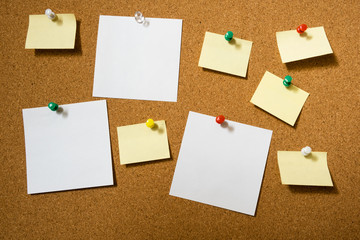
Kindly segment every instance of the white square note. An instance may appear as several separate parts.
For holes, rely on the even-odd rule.
[[[106,100],[64,105],[60,105],[58,110],[53,112],[47,107],[43,107],[27,109],[23,109],[24,130],[25,134],[26,157],[27,179],[28,194],[42,193],[84,188],[113,185],[113,175],[108,120]]]
[[[190,112],[188,118],[170,191],[170,195],[179,197],[215,206],[243,213],[254,216],[256,209],[258,199],[272,135],[272,131],[227,120],[221,125],[217,124],[214,117],[193,112]]]
[[[93,96],[103,97],[176,102],[177,98],[181,41],[182,29],[182,20],[176,19],[145,18],[146,24],[139,24],[134,17],[100,16],[98,34],[93,91]]]

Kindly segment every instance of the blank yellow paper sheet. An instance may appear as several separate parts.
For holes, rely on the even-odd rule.
[[[309,94],[297,87],[292,84],[288,87],[283,86],[283,80],[270,72],[266,71],[250,102],[294,127],[294,125]]]
[[[282,184],[287,185],[297,185],[320,186],[333,186],[333,184],[327,163],[327,152],[313,152],[309,155],[305,157],[300,151],[278,151],[278,162]]]
[[[74,14],[56,14],[57,18],[53,21],[48,18],[45,14],[41,15],[29,15],[29,24],[25,47],[25,49],[74,49],[75,45],[76,29],[76,19]]]
[[[315,57],[333,53],[332,49],[326,35],[325,31],[323,27],[317,27],[313,28],[309,28],[302,34],[300,34],[295,30],[276,32],[276,37],[279,50],[281,58],[283,63],[286,63],[300,60]]]
[[[230,42],[226,41],[224,35],[216,34],[217,33],[206,32],[198,65],[201,67],[218,71],[239,76],[246,77],[250,54],[252,46],[252,41],[243,40],[238,38],[233,38]]]
[[[147,127],[145,123],[138,124],[118,127],[117,129],[119,146],[120,160],[121,165],[148,161],[155,160],[165,159],[170,158],[170,154],[167,133],[164,119],[160,121],[155,121],[155,127],[151,128]]]

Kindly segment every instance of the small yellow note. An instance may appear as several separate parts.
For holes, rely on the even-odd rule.
[[[167,134],[165,122],[166,121],[162,120],[160,121],[155,121],[155,126],[152,128],[147,127],[145,123],[146,122],[139,124],[117,127],[119,149],[120,157],[120,161],[121,165],[148,161],[155,160],[165,159],[170,158],[170,154]]]
[[[45,14],[41,15],[29,15],[29,26],[26,40],[25,49],[74,49],[75,45],[76,27],[76,19],[74,14],[56,14],[57,17],[54,21],[49,19]]]
[[[281,58],[283,63],[286,63],[300,60],[315,57],[333,53],[332,49],[326,35],[325,31],[323,27],[316,27],[314,28],[308,28],[304,33],[300,34],[295,30],[276,32],[277,42]]]
[[[297,87],[292,84],[288,87],[283,86],[283,80],[270,72],[266,71],[250,102],[294,127],[294,125],[309,94]]]
[[[278,151],[278,162],[282,184],[287,185],[298,185],[321,186],[333,186],[333,184],[327,163],[327,152],[313,152],[309,155],[305,157],[300,151]]]
[[[218,71],[235,75],[243,77],[246,77],[249,59],[252,46],[252,41],[243,40],[238,38],[234,38],[229,42],[225,39],[224,35],[217,34],[215,33],[207,32],[206,31],[198,66]]]

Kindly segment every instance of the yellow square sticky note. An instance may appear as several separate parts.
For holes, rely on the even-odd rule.
[[[74,14],[56,14],[57,18],[53,21],[48,18],[45,14],[41,15],[29,15],[29,24],[25,47],[25,49],[72,49],[75,47],[76,25],[76,19]]]
[[[215,33],[207,32],[206,31],[198,66],[235,75],[245,77],[247,73],[248,64],[251,50],[253,42],[237,38],[233,38],[230,42],[226,41],[224,37],[225,34],[221,35]]]
[[[155,126],[152,128],[147,127],[145,123],[138,124],[118,127],[117,129],[119,146],[120,160],[120,164],[128,164],[170,158],[170,154],[167,133],[164,119],[160,121],[155,121]]]
[[[289,185],[298,185],[321,186],[333,186],[333,184],[328,167],[327,162],[327,152],[313,152],[309,155],[305,157],[300,151],[278,151],[278,162],[282,184]]]
[[[329,42],[326,35],[325,31],[323,27],[317,27],[313,28],[308,28],[304,33],[300,34],[295,30],[276,32],[276,37],[279,50],[281,58],[283,63],[286,63],[300,60],[315,57],[333,53]]]
[[[250,102],[261,108],[266,111],[289,124],[293,127],[309,94],[297,87],[292,84],[288,87],[283,86],[283,80],[270,72],[266,71]]]

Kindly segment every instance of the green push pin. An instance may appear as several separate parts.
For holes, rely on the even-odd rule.
[[[229,42],[232,40],[233,36],[233,32],[229,31],[225,34],[225,39]]]
[[[54,103],[55,102],[50,102],[48,105],[48,108],[49,106],[50,110],[55,111],[58,109],[58,104]]]
[[[291,85],[292,77],[288,75],[287,75],[283,81],[283,85],[287,87],[289,87]]]

